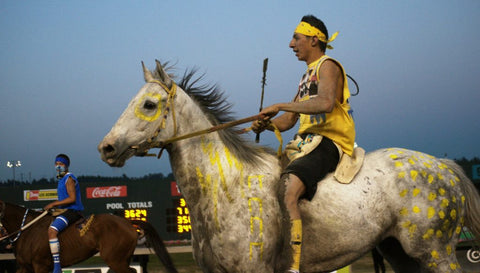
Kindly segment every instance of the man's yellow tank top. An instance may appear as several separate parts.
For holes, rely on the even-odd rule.
[[[298,134],[306,134],[304,133],[318,134],[329,138],[342,148],[343,152],[351,156],[353,152],[353,148],[355,139],[355,127],[352,114],[353,113],[348,100],[350,96],[350,92],[348,86],[347,76],[343,67],[339,62],[325,55],[318,60],[309,65],[306,72],[302,78],[299,85],[299,101],[305,101],[317,96],[318,77],[317,77],[319,69],[325,60],[331,60],[338,64],[342,70],[344,83],[343,94],[343,101],[335,100],[335,104],[331,113],[325,113],[313,115],[305,114],[300,114],[300,124]]]

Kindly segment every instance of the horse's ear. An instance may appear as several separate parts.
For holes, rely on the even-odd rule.
[[[159,76],[161,81],[169,88],[171,88],[172,84],[172,81],[170,77],[165,71],[163,68],[163,67],[159,60],[155,60],[156,64],[155,76],[156,75],[158,75]]]
[[[154,80],[154,78],[150,70],[148,70],[145,66],[143,61],[141,61],[144,74],[144,78],[146,82],[152,82],[150,81]]]

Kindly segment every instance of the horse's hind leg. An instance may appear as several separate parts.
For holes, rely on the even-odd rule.
[[[424,242],[423,246],[417,245],[417,250],[422,248],[426,251],[408,254],[403,248],[398,240],[392,238],[388,238],[382,241],[378,247],[381,253],[391,265],[395,272],[400,273],[406,272],[424,273],[422,272],[429,273],[459,273],[463,272],[460,267],[455,255],[455,249],[448,246],[452,244],[444,244],[434,243],[428,244]],[[442,245],[438,247],[437,245]]]
[[[377,247],[380,253],[390,264],[393,270],[398,273],[419,273],[423,272],[420,264],[414,259],[407,255],[398,240],[394,238],[390,237],[380,243]]]

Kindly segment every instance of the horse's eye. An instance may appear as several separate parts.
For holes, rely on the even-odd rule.
[[[146,100],[143,107],[148,110],[155,110],[157,107],[156,103],[155,103],[151,101],[147,100],[147,102]]]

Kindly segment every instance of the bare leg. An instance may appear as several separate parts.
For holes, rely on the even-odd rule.
[[[285,198],[284,200],[287,210],[289,214],[291,225],[291,237],[290,241],[293,251],[293,262],[289,272],[299,272],[300,264],[301,251],[302,239],[302,223],[300,213],[298,206],[298,201],[305,192],[306,188],[302,181],[294,174],[288,174],[288,178],[287,182]]]

